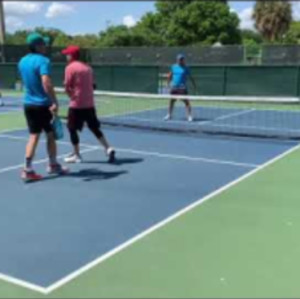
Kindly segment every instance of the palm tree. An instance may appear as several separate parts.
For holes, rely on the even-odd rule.
[[[290,2],[285,0],[286,1],[258,1],[256,2],[252,18],[255,20],[255,27],[267,41],[272,42],[276,41],[281,39],[286,32],[287,32],[292,21],[292,11]]]

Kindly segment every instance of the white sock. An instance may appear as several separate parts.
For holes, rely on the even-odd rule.
[[[114,149],[111,147],[107,149],[107,154],[110,155],[112,151],[113,153]]]

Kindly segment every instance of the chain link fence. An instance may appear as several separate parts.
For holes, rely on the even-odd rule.
[[[192,66],[209,65],[215,66],[220,65],[278,65],[287,66],[300,64],[300,46],[294,45],[262,45],[238,46],[220,46],[210,47],[206,46],[182,47],[127,47],[82,49],[82,56],[83,60],[94,65],[118,65],[155,66],[166,67],[174,63],[177,53],[182,53],[186,56],[188,64]],[[0,47],[0,61],[3,63],[17,63],[28,51],[27,46],[4,45]],[[54,63],[65,63],[65,58],[61,53],[62,48],[56,47],[48,48],[48,55]]]

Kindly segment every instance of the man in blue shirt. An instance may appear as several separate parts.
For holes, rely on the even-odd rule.
[[[171,84],[171,95],[188,95],[187,84],[187,79],[190,79],[195,89],[196,89],[196,85],[194,80],[190,73],[189,69],[185,63],[185,56],[180,53],[177,57],[177,63],[172,66],[168,75],[168,82],[169,88]],[[192,113],[192,109],[189,100],[183,100],[187,110],[187,115],[188,121],[192,122],[193,120]],[[176,99],[171,99],[169,106],[169,110],[165,120],[171,120],[172,118],[174,108]]]
[[[32,167],[32,163],[39,140],[40,134],[44,131],[47,137],[47,147],[49,158],[49,165],[47,169],[49,174],[57,174],[61,175],[67,173],[67,169],[61,166],[57,161],[57,150],[55,138],[52,125],[53,116],[57,114],[58,110],[58,104],[50,76],[51,72],[51,67],[50,60],[45,56],[47,49],[47,40],[38,33],[32,33],[26,38],[30,53],[23,57],[19,63],[18,68],[25,88],[24,105],[24,111],[27,122],[30,135],[26,150],[26,158],[25,165],[21,176],[24,182],[42,180],[42,176],[36,174]]]

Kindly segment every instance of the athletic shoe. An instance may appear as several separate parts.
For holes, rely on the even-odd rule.
[[[47,173],[51,175],[53,174],[54,175],[65,175],[69,173],[69,169],[65,167],[60,165],[61,164],[55,164],[53,165],[49,165],[47,168]]]
[[[64,159],[65,162],[69,164],[83,163],[82,162],[82,157],[79,155],[74,154],[70,154],[69,156]]]
[[[115,161],[115,157],[116,153],[114,149],[113,148],[109,148],[107,151],[107,154],[109,158],[108,161],[108,163],[114,163]]]
[[[29,182],[33,182],[38,181],[43,179],[43,177],[42,176],[37,174],[34,170],[26,170],[24,168],[21,174],[21,177],[23,181],[27,183]]]
[[[172,119],[171,115],[167,114],[169,115],[165,116],[164,120],[167,121],[171,120]]]
[[[191,116],[188,117],[188,122],[193,122],[193,117]]]

